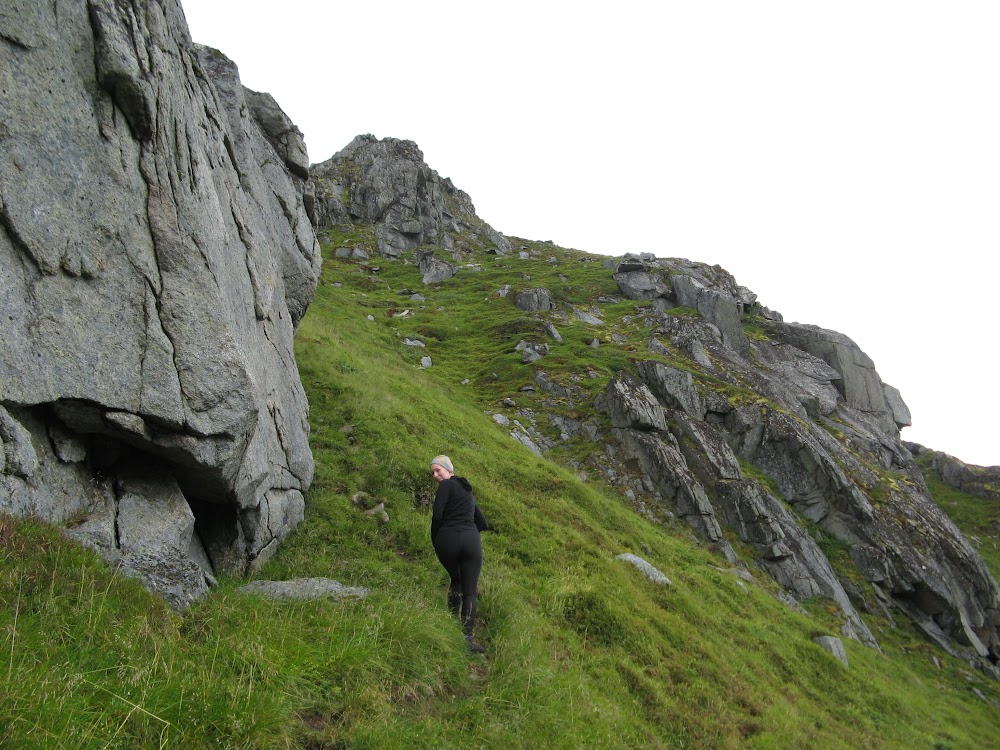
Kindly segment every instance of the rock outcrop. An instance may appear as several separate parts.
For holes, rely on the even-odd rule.
[[[915,454],[929,459],[931,468],[948,487],[968,493],[986,500],[1000,501],[1000,466],[983,467],[971,465],[945,453],[931,450],[914,443],[907,443],[907,447]]]
[[[243,89],[235,66],[219,52],[192,43],[178,2],[128,4],[92,0],[68,4],[15,3],[17,12],[0,15],[0,54],[4,93],[0,105],[0,294],[3,340],[0,350],[0,512],[35,515],[60,524],[181,607],[204,591],[215,570],[242,572],[266,560],[303,514],[303,494],[312,479],[306,401],[293,355],[292,338],[316,287],[321,256],[308,211],[312,203],[303,139],[270,97]]]
[[[360,135],[341,151],[326,161],[312,166],[311,174],[317,187],[317,214],[321,228],[356,220],[373,225],[378,250],[385,257],[398,257],[404,252],[425,245],[436,245],[447,251],[467,252],[479,247],[495,253],[507,254],[512,250],[509,241],[477,216],[469,196],[424,163],[422,153],[414,142],[392,138],[378,139],[371,135]]]
[[[638,387],[625,371],[615,376],[601,399],[625,453],[652,482],[654,494],[664,500],[706,540],[732,555],[720,529],[728,527],[759,552],[757,563],[800,600],[821,594],[835,600],[843,613],[843,634],[872,644],[876,643],[850,598],[865,609],[878,605],[847,591],[814,538],[825,535],[843,546],[882,604],[890,604],[908,613],[927,635],[949,650],[956,642],[980,657],[1000,656],[1000,592],[981,559],[950,519],[933,503],[910,451],[900,440],[899,428],[910,423],[909,413],[897,390],[881,381],[870,358],[845,335],[811,326],[784,323],[778,315],[758,307],[754,296],[720,269],[675,259],[644,261],[641,270],[631,267],[625,275],[641,273],[669,279],[671,291],[656,297],[657,308],[669,310],[673,304],[700,311],[701,317],[675,317],[664,313],[654,320],[650,350],[677,359],[657,336],[688,356],[679,369],[655,360],[637,362]],[[943,471],[970,482],[985,475],[939,461]],[[646,300],[654,298],[622,282],[621,266],[615,277],[624,294]],[[750,316],[760,328],[752,339],[745,334],[742,324]],[[768,484],[746,473],[747,466],[769,478]]]

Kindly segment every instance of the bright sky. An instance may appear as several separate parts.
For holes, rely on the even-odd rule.
[[[220,49],[238,65],[245,87],[271,93],[304,134],[312,162],[325,161],[361,133],[414,140],[432,168],[470,194],[479,215],[502,233],[610,255],[641,251],[721,265],[787,321],[816,324],[848,335],[872,358],[882,379],[900,390],[914,421],[902,437],[978,465],[1000,465],[1000,409],[994,393],[998,313],[994,297],[1000,269],[1000,2],[848,0],[831,3],[761,0],[672,1],[626,0],[601,4],[540,0],[493,4],[437,0],[328,3],[311,0],[181,0],[195,41]]]

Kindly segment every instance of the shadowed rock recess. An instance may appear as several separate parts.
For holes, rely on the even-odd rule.
[[[812,326],[785,322],[721,267],[645,253],[605,262],[623,297],[645,303],[637,309],[648,334],[648,355],[633,356],[633,367],[618,371],[595,401],[543,368],[545,355],[562,341],[554,326],[574,317],[596,327],[606,322],[571,305],[556,310],[545,288],[529,288],[509,297],[511,304],[536,317],[552,344],[520,342],[524,365],[535,369],[537,388],[577,417],[519,409],[517,421],[496,413],[493,419],[531,450],[543,456],[556,445],[534,423],[544,417],[567,439],[590,441],[589,460],[570,462],[616,486],[652,519],[680,517],[731,563],[761,568],[779,583],[791,603],[819,596],[833,600],[841,611],[842,635],[879,647],[861,612],[906,613],[935,643],[992,671],[1000,648],[1000,594],[983,561],[952,521],[933,503],[910,449],[900,441],[900,430],[911,418],[898,390],[882,382],[871,359],[846,335]],[[421,273],[435,252],[474,268],[477,253],[509,254],[512,281],[520,275],[507,238],[484,231],[468,197],[423,164],[415,143],[359,135],[345,150],[315,168],[320,227],[371,224],[378,251],[385,257],[419,261]],[[847,552],[837,572],[822,546]],[[597,426],[603,415],[611,433],[603,436]],[[340,257],[366,257],[366,249],[359,248]],[[437,277],[435,283],[449,284],[450,274]],[[509,284],[497,293],[507,298]]]
[[[15,0],[0,17],[0,312],[4,332],[0,352],[0,512],[34,515],[69,527],[69,532],[179,607],[203,593],[217,570],[242,573],[264,562],[301,517],[314,466],[308,443],[307,405],[293,355],[293,332],[315,293],[321,257],[309,214],[308,158],[301,135],[269,96],[242,88],[236,67],[217,51],[193,44],[177,1],[124,3],[102,0],[74,3],[42,3]]]

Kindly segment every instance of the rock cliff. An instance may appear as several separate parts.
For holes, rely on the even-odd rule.
[[[674,259],[648,260],[641,271],[620,272],[616,278],[624,295],[640,299],[621,275],[641,273],[658,280],[660,309],[681,305],[699,310],[701,317],[676,317],[652,311],[650,350],[686,352],[674,367],[654,360],[637,360],[637,380],[622,372],[609,385],[603,400],[627,459],[638,461],[655,490],[708,541],[718,545],[733,562],[737,558],[721,528],[728,527],[757,551],[757,563],[799,600],[820,594],[834,600],[843,612],[843,634],[872,644],[876,641],[855,609],[893,606],[907,613],[928,636],[949,649],[953,640],[983,657],[1000,654],[998,590],[979,555],[946,515],[933,503],[910,451],[900,440],[899,427],[909,424],[909,413],[896,390],[882,382],[871,360],[846,335],[816,327],[785,323],[720,269]],[[848,581],[840,581],[815,539],[826,534],[846,546],[857,571],[870,583],[879,602],[866,601]],[[634,417],[636,403],[659,415],[656,423]],[[632,490],[643,492],[641,481]]]
[[[294,328],[311,302],[321,260],[309,213],[312,207],[306,150],[300,134],[269,96],[242,88],[236,67],[219,52],[192,44],[178,1],[123,3],[106,0],[61,4],[14,1],[0,18],[0,306],[4,340],[0,352],[0,511],[39,516],[59,524],[179,606],[201,594],[217,569],[240,572],[261,563],[303,515],[303,496],[314,471],[308,440],[307,407],[292,350]]]
[[[495,412],[493,419],[534,453],[554,456],[561,441],[580,440],[588,445],[569,462],[592,477],[595,472],[630,498],[638,510],[655,519],[680,518],[732,564],[764,571],[780,584],[790,602],[826,597],[839,608],[842,634],[878,648],[864,615],[908,616],[935,642],[992,670],[1000,649],[1000,592],[976,551],[931,498],[909,448],[900,439],[899,430],[911,420],[899,391],[882,382],[872,360],[845,334],[788,322],[718,266],[642,253],[605,262],[622,297],[554,301],[551,292],[530,282],[513,295],[509,283],[497,292],[533,320],[523,328],[545,333],[516,344],[523,366],[534,369],[534,385],[518,389],[542,392],[541,409],[515,408],[515,390],[502,402],[518,419]],[[384,256],[424,265],[436,252],[474,269],[476,252],[510,252],[510,243],[479,244],[466,239],[471,227],[482,226],[465,194],[438,179],[413,143],[363,136],[318,168],[317,213],[324,226],[372,225],[377,250]],[[562,372],[548,363],[563,341],[555,326],[579,320],[596,329],[609,325],[594,303],[613,303],[623,298],[638,301],[636,321],[648,331],[647,352],[630,356],[631,365],[611,378],[595,402],[578,385],[588,373]],[[515,285],[529,277],[517,271],[517,262],[544,251],[530,242],[504,262]],[[358,247],[337,254],[365,262],[366,248]],[[433,283],[450,284],[448,274],[435,277]],[[617,334],[611,329],[604,338],[614,344]]]

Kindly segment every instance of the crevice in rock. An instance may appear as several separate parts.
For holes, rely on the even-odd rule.
[[[119,505],[121,497],[120,492],[120,488],[117,480],[111,482],[111,486],[114,493],[113,511],[114,517],[113,523],[114,541],[114,548],[121,551],[121,536],[119,522]]]
[[[283,469],[285,469],[301,483],[302,479],[295,474],[290,467],[292,463],[289,459],[289,450],[286,441],[286,437],[282,428],[280,416],[281,416],[280,408],[274,404],[268,404],[268,409],[282,453],[285,457]]]
[[[8,205],[0,193],[0,225],[10,240],[13,247],[17,249],[25,260],[29,261],[33,269],[40,275],[50,276],[55,274],[57,269],[42,262],[41,258],[32,250],[30,242],[19,232],[13,219],[8,210]]]
[[[188,497],[188,502],[195,519],[195,531],[215,571],[222,571],[232,574],[241,574],[245,565],[244,553],[238,511],[235,505],[209,502]]]
[[[223,133],[223,143],[231,164],[242,187],[244,182],[244,176],[239,167],[239,162],[236,156],[233,145],[228,133]],[[220,125],[220,130],[222,129]]]
[[[298,219],[296,212],[290,207],[285,199],[273,190],[272,193],[282,209],[294,238],[297,247],[302,257],[306,259],[312,256],[312,249],[305,247],[299,232],[297,231]]]
[[[20,50],[28,52],[32,51],[35,48],[16,38],[5,34],[0,34],[0,40],[8,43]]]

